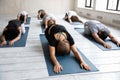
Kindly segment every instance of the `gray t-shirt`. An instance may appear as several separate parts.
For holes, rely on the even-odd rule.
[[[110,32],[105,25],[99,22],[100,21],[92,20],[88,20],[90,21],[86,21],[84,25],[84,34],[89,35],[91,35],[93,33],[97,33],[101,30],[104,30],[108,35]]]

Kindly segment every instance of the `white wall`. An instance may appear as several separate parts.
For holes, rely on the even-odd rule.
[[[75,0],[75,10],[79,15],[87,18],[92,19],[98,20],[102,22],[110,25],[114,27],[120,28],[120,13],[113,13],[105,11],[96,10],[96,8],[90,9],[82,8],[78,8],[77,4],[77,0]],[[98,7],[97,8],[98,10]]]
[[[36,14],[39,9],[44,9],[48,12],[58,14],[64,13],[69,10],[73,10],[74,8],[74,2],[76,1],[72,0],[0,0],[0,14],[17,14],[19,11],[24,10],[28,11],[29,13],[34,14],[32,13]]]
[[[82,8],[78,8],[77,5],[77,0],[0,0],[0,14],[16,14],[20,11],[25,10],[29,12],[31,14],[37,14],[37,11],[40,9],[45,9],[48,13],[61,14],[62,14],[69,10],[74,10],[74,9],[78,12],[80,16],[84,16],[84,17],[92,19],[96,19],[107,24],[109,24],[116,27],[120,27],[120,14],[118,14],[106,12],[95,10],[88,9]],[[97,8],[93,8],[95,9],[99,9],[98,6]]]

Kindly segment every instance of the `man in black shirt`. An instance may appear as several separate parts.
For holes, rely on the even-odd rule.
[[[59,63],[55,55],[57,54],[59,55],[63,54],[61,55],[69,54],[66,52],[70,52],[71,49],[77,59],[79,60],[80,64],[81,67],[87,69],[85,70],[90,70],[90,68],[85,62],[82,58],[78,51],[77,50],[75,46],[75,45],[74,41],[72,37],[65,28],[64,26],[55,24],[56,25],[52,25],[48,27],[45,31],[45,35],[49,43],[49,47],[50,55],[52,61],[54,65],[54,70],[56,73],[60,73],[61,72],[63,68],[62,67]],[[61,49],[63,53],[59,53],[60,49],[59,51],[60,47],[64,49]],[[59,46],[59,43],[61,43],[63,44]],[[67,47],[67,50],[65,50],[66,48],[64,47]]]
[[[21,32],[22,34],[21,29],[21,25],[20,21],[16,19],[17,20],[10,20],[8,24],[5,28],[2,34],[1,39],[2,43],[1,41],[0,46],[3,46],[7,44],[7,40],[10,40],[8,44],[11,46],[17,41],[21,38]]]

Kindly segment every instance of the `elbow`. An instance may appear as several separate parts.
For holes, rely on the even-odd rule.
[[[17,40],[20,40],[21,37],[19,37],[21,36],[17,37]]]
[[[112,36],[111,39],[114,40],[116,38]]]
[[[21,35],[20,35],[17,37],[18,41],[21,37]]]

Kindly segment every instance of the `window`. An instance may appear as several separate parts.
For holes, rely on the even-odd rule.
[[[92,0],[86,0],[85,3],[85,7],[91,8],[92,7],[91,3],[92,5]]]
[[[109,10],[120,11],[120,3],[119,5],[120,1],[120,0],[108,0],[107,3],[107,10]]]
[[[118,11],[120,11],[120,0],[119,0]]]
[[[93,8],[93,4],[94,0],[77,0],[77,7],[84,8]]]
[[[89,8],[89,9],[98,10],[98,11],[106,11],[109,12],[110,11],[111,13],[112,11],[120,11],[120,0],[77,0],[77,6],[78,8],[85,8],[88,9]],[[111,9],[112,11],[110,11]],[[108,11],[109,10],[109,11]]]
[[[106,11],[107,1],[108,0],[96,0],[95,6],[96,4],[95,9],[101,11]]]
[[[77,0],[78,2],[77,1],[77,6],[81,8],[85,8],[85,0]]]

